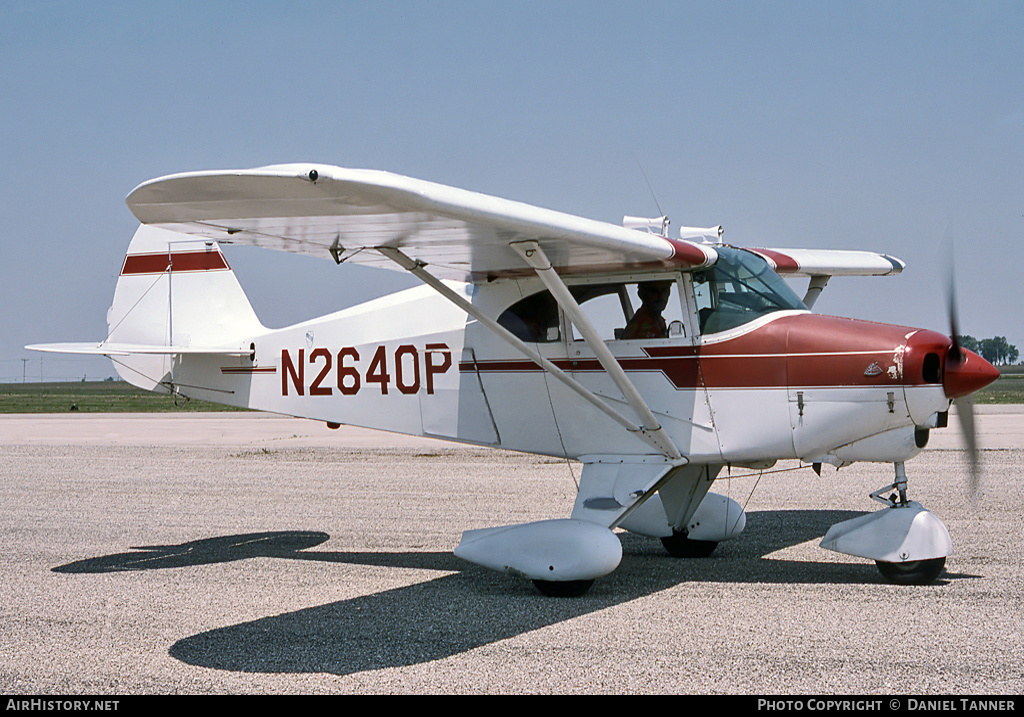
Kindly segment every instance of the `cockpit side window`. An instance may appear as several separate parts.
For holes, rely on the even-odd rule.
[[[666,275],[661,278],[641,281],[635,280],[596,284],[571,285],[570,290],[601,338],[606,341],[650,339],[684,335],[682,309],[675,278]],[[582,335],[572,326],[572,339],[582,341]]]
[[[772,312],[793,309],[806,310],[805,306],[789,286],[770,268],[765,260],[755,254],[722,245],[716,247],[719,257],[714,266],[707,270],[692,274],[694,294],[697,305],[701,334],[709,334],[729,330]]]
[[[604,341],[638,339],[662,338],[685,335],[681,304],[675,280],[666,277],[651,280],[570,285],[570,292],[600,336]],[[553,343],[561,340],[561,319],[557,302],[547,290],[526,297],[513,304],[498,317],[498,323],[518,338],[528,343]],[[584,340],[576,327],[567,321],[570,340]]]
[[[560,341],[559,320],[559,312],[557,302],[548,291],[542,291],[526,297],[515,303],[501,314],[498,319],[498,324],[505,328],[522,341],[533,343],[545,343]]]

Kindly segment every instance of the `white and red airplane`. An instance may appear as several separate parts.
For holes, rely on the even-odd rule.
[[[249,170],[184,173],[145,182],[130,193],[126,203],[142,224],[128,248],[108,315],[108,336],[100,343],[35,345],[29,349],[108,355],[124,379],[145,389],[305,418],[579,460],[583,465],[577,498],[569,518],[465,532],[455,553],[468,561],[531,579],[545,595],[577,595],[618,566],[623,552],[615,528],[661,539],[673,556],[700,556],[742,532],[746,520],[738,502],[707,491],[725,466],[765,468],[782,459],[843,466],[859,460],[894,464],[894,482],[871,495],[886,508],[831,527],[821,546],[875,561],[888,580],[921,584],[937,578],[951,549],[950,535],[937,516],[907,499],[904,463],[924,449],[931,428],[944,426],[951,403],[992,382],[999,373],[982,358],[933,331],[818,315],[809,310],[831,276],[898,274],[905,264],[889,256],[863,251],[737,248],[722,242],[722,228],[683,228],[670,239],[667,220],[627,219],[619,226],[384,172],[317,165],[280,165]],[[218,245],[243,244],[408,271],[425,284],[284,329],[269,330],[259,322]],[[802,300],[779,275],[810,277]],[[968,405],[957,412],[970,423]]]

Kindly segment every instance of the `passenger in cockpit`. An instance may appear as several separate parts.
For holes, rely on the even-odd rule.
[[[666,322],[662,315],[668,303],[673,282],[667,280],[643,282],[638,287],[638,296],[642,303],[641,307],[636,311],[626,327],[624,333],[624,339],[659,338],[664,338],[668,336],[668,332]]]

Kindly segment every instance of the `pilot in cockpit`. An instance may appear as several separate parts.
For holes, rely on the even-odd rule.
[[[670,296],[673,282],[669,280],[662,281],[651,281],[640,283],[638,287],[638,296],[642,303],[641,307],[636,311],[624,330],[624,339],[663,338],[668,336],[667,324],[662,314],[667,306]]]

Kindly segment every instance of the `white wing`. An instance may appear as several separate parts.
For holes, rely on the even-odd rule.
[[[780,275],[791,276],[881,276],[899,274],[905,267],[904,262],[888,255],[873,252],[852,250],[806,249],[752,249],[747,250],[762,256]]]
[[[664,268],[694,269],[712,265],[718,257],[713,246],[661,236],[512,201],[380,171],[293,164],[245,170],[202,172],[173,175],[144,183],[131,192],[126,203],[141,222],[226,243],[237,243],[394,268],[394,264],[372,249],[379,247],[398,248],[413,259],[430,265],[435,276],[472,281],[533,273],[509,243],[536,240],[561,273],[602,272]]]

